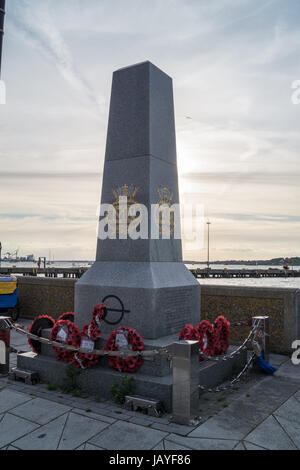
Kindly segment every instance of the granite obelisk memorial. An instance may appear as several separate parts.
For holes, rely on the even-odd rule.
[[[115,71],[113,79],[102,189],[101,206],[113,208],[114,217],[106,217],[107,211],[99,218],[107,224],[107,233],[111,236],[110,225],[116,222],[115,236],[98,237],[96,261],[75,284],[75,323],[81,328],[90,321],[94,306],[100,302],[107,305],[106,315],[100,326],[102,335],[96,346],[105,347],[108,334],[118,326],[132,327],[141,334],[146,350],[163,349],[178,340],[178,333],[186,323],[198,324],[200,320],[200,285],[182,261],[182,248],[179,217],[170,209],[179,207],[179,199],[174,114],[172,79],[149,61]],[[135,393],[161,400],[167,410],[171,410],[172,392],[172,376],[167,353],[143,361],[142,367],[134,374]],[[42,343],[40,355],[30,352],[18,355],[18,368],[37,372],[42,380],[63,386],[65,380],[68,363],[57,360],[51,346]],[[124,373],[109,368],[107,358],[103,357],[96,366],[82,371],[77,382],[84,391],[111,399],[111,386],[123,380]],[[148,226],[147,236],[136,236],[128,235],[129,227],[138,220],[137,233],[142,224]],[[156,208],[169,209],[169,236],[165,236],[165,220]],[[146,210],[146,221],[138,215],[133,216],[131,210],[134,206],[140,208],[140,215],[145,216],[141,204]],[[43,329],[42,336],[50,338],[50,330]],[[122,204],[125,197],[125,209]]]
[[[96,261],[75,285],[75,322],[81,327],[89,321],[94,305],[101,301],[107,304],[110,309],[102,329],[104,333],[110,333],[116,326],[125,325],[135,328],[145,339],[155,339],[179,332],[186,323],[198,324],[200,320],[200,285],[182,262],[182,244],[180,236],[175,237],[175,229],[170,222],[170,239],[162,239],[162,219],[151,217],[151,206],[163,204],[168,207],[179,202],[176,145],[172,79],[149,61],[115,71],[113,77],[103,179],[101,204],[112,204],[116,210],[117,224],[120,213],[119,201],[121,196],[127,197],[127,210],[134,204],[142,204],[148,208],[148,239],[123,239],[121,230],[117,229],[116,238],[98,239]],[[159,238],[152,239],[151,234],[157,223],[159,230]]]

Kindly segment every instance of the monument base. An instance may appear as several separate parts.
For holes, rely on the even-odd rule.
[[[200,320],[200,286],[198,282],[182,262],[115,262],[96,261],[93,265],[77,282],[75,286],[75,323],[82,329],[83,325],[90,322],[92,312],[95,305],[100,302],[105,302],[109,310],[106,320],[111,323],[102,322],[101,329],[104,333],[110,333],[118,326],[128,326],[137,330],[141,335],[143,339],[154,339],[173,334],[178,334],[187,323],[198,324]]]
[[[83,370],[79,376],[77,381],[80,388],[89,395],[96,396],[107,399],[112,399],[111,387],[115,384],[120,385],[125,376],[134,378],[134,393],[149,398],[160,400],[163,404],[164,408],[167,412],[171,412],[172,408],[172,371],[165,355],[158,355],[153,361],[149,360],[145,361],[137,373],[131,374],[119,372],[107,367],[107,358],[102,358],[98,365],[90,369]],[[49,383],[54,383],[60,387],[64,386],[67,378],[66,370],[69,364],[65,362],[59,361],[53,356],[40,354],[39,356],[32,352],[28,352],[18,354],[17,359],[17,365],[18,369],[28,370],[38,373],[42,382]],[[208,387],[213,387],[218,385],[223,381],[231,377],[234,371],[244,366],[247,360],[247,352],[243,351],[242,353],[226,361],[215,362],[206,360],[198,363],[199,384]],[[230,346],[228,352],[229,353],[236,349],[236,347]]]

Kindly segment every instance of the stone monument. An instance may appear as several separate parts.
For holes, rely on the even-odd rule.
[[[151,217],[151,206],[170,206],[179,203],[174,113],[172,79],[149,61],[115,71],[113,77],[103,179],[101,204],[112,204],[116,211],[117,224],[120,216],[120,200],[122,196],[127,198],[127,210],[134,204],[143,204],[148,210],[148,238],[125,239],[117,225],[116,238],[98,239],[96,261],[75,285],[75,321],[80,327],[89,322],[93,307],[101,301],[107,304],[110,309],[107,316],[108,322],[103,323],[103,332],[109,334],[116,326],[125,325],[135,328],[144,338],[153,340],[178,333],[186,323],[198,324],[200,320],[200,285],[183,263],[180,233],[180,227],[170,224],[170,235],[168,239],[162,237],[162,219],[158,217]],[[151,234],[153,229],[158,229],[159,238],[153,238]],[[129,214],[126,222],[130,222]]]
[[[101,323],[102,336],[96,343],[97,348],[105,347],[109,333],[119,325],[135,328],[142,337],[146,350],[163,350],[178,340],[178,333],[186,323],[198,324],[200,320],[200,285],[183,263],[179,219],[169,214],[169,237],[165,237],[165,219],[156,212],[152,215],[152,207],[170,209],[179,203],[172,79],[148,61],[114,72],[113,80],[102,190],[101,205],[108,204],[112,207],[117,222],[126,221],[117,224],[115,238],[98,239],[96,261],[75,284],[75,323],[81,328],[90,321],[92,310],[97,303],[102,302],[107,305],[107,315]],[[164,353],[145,358],[141,367],[134,375],[135,390],[137,394],[161,400],[166,410],[171,410],[172,396],[172,377],[168,355]],[[63,386],[65,380],[68,363],[57,360],[51,346],[42,343],[40,355],[30,352],[18,354],[18,368],[37,372],[42,380]],[[126,374],[110,368],[106,357],[101,357],[97,366],[81,371],[77,384],[87,393],[110,398],[112,384],[120,384]],[[137,220],[129,210],[141,203],[147,210],[148,237],[123,237],[130,224]],[[112,224],[113,219],[100,216],[102,220],[107,220],[107,228]],[[49,338],[51,330],[44,329],[41,336]],[[123,197],[126,201],[125,210],[122,205]]]

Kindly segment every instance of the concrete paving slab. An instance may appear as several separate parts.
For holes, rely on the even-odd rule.
[[[91,439],[90,443],[109,450],[147,450],[151,449],[167,435],[167,433],[140,426],[129,422],[118,422],[113,424],[103,432]]]
[[[154,423],[149,420],[147,420],[142,417],[134,417],[130,418],[129,422],[143,426],[145,426],[152,427]]]
[[[300,426],[300,407],[299,402],[294,396],[290,398],[283,404],[273,413],[276,417],[280,416],[289,420],[298,422]]]
[[[235,446],[233,450],[242,451],[246,450],[242,442],[239,443]]]
[[[169,441],[185,447],[189,449],[200,450],[232,450],[238,444],[238,440],[226,439],[215,439],[199,438],[185,437],[174,434],[170,434],[164,441],[166,446],[166,442]]]
[[[165,450],[177,451],[178,450],[192,450],[189,448],[184,446],[184,445],[173,442],[172,441],[164,440],[164,444]]]
[[[0,423],[0,448],[5,446],[11,443],[21,437],[29,433],[38,427],[33,423],[23,419],[10,414],[11,413],[6,413],[2,419]]]
[[[53,401],[48,400],[41,398],[36,398],[25,404],[18,406],[12,410],[13,414],[24,418],[41,425],[46,424],[56,418],[66,413],[71,410],[71,408]]]
[[[76,450],[91,450],[100,451],[105,449],[102,449],[94,445],[87,443],[85,444],[84,444],[77,448]]]
[[[97,434],[109,426],[109,424],[85,417],[81,415],[70,412],[59,443],[58,450],[70,450],[74,449],[84,442],[88,441],[90,439]]]
[[[286,433],[278,422],[273,416],[270,416],[253,431],[244,438],[251,443],[256,445],[261,446],[269,450],[293,450],[297,449],[297,448]]]
[[[298,400],[296,401],[300,401],[300,390],[298,390],[294,395],[294,397]]]
[[[112,424],[118,420],[96,413],[92,412],[88,412],[85,410],[75,408],[71,410],[73,411],[71,412],[75,413],[94,419],[110,424]]]
[[[275,375],[275,377],[287,379],[292,381],[296,383],[300,383],[300,369],[299,365],[294,365],[290,360],[286,362],[275,372],[274,377]]]
[[[253,428],[252,424],[246,421],[241,417],[237,417],[233,416],[229,413],[225,413],[221,412],[218,416],[210,419],[190,433],[188,437],[195,438],[222,439],[226,439],[241,440]]]
[[[257,407],[263,409],[267,412],[271,413],[274,411],[297,391],[299,387],[299,385],[280,378],[279,377],[271,376],[272,377],[267,377],[262,380],[249,389],[244,399],[247,404],[251,403],[252,404]]]
[[[269,358],[269,363],[275,367],[279,367],[284,363],[290,360],[290,357],[285,355],[276,354],[270,353]]]
[[[3,388],[5,389],[0,390],[0,413],[2,413],[12,409],[18,405],[25,403],[33,399],[30,395],[18,391],[14,391],[7,388]]]
[[[291,420],[287,417],[280,416],[276,415],[276,418],[290,438],[296,446],[299,450],[300,448],[300,423],[299,421]]]
[[[244,445],[246,448],[246,450],[267,450],[262,447],[258,446],[246,441],[243,441]]]
[[[13,444],[18,448],[24,450],[56,450],[58,445],[68,416],[68,413],[55,419],[49,423],[28,434],[24,437],[15,441]]]
[[[185,436],[192,432],[196,427],[194,426],[188,426],[176,424],[175,423],[165,424],[153,423],[152,426],[153,429],[157,429],[165,432],[177,434]]]
[[[159,442],[152,450],[165,450],[164,446],[164,442],[163,440]]]

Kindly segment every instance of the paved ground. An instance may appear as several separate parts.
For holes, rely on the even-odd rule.
[[[293,366],[288,357],[272,355],[270,362],[280,368],[273,377],[252,373],[249,379],[236,391],[225,392],[221,394],[202,394],[199,403],[199,413],[203,419],[198,427],[181,426],[171,423],[169,414],[159,418],[153,418],[137,412],[130,412],[108,401],[102,401],[95,397],[77,398],[58,391],[49,391],[46,384],[32,386],[10,381],[6,378],[0,378],[0,449],[87,449],[132,450],[143,449],[175,450],[233,449],[237,450],[290,449],[300,449],[300,366]],[[12,333],[12,344],[16,349],[24,351],[29,349],[24,337]],[[16,355],[11,354],[12,365],[16,360]]]

